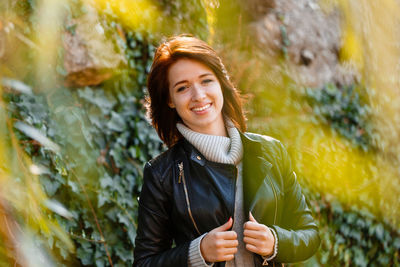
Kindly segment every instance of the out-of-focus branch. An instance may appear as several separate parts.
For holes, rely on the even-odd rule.
[[[17,246],[16,229],[15,225],[17,224],[13,218],[11,214],[7,208],[6,202],[2,198],[0,193],[0,239],[5,250],[5,253],[0,253],[0,260],[3,264],[5,263],[9,263],[9,266],[17,266],[18,259]]]

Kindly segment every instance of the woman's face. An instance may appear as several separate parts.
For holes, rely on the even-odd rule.
[[[195,60],[183,58],[179,60],[170,66],[168,74],[170,100],[168,104],[171,108],[175,108],[178,114],[186,126],[192,130],[197,132],[214,135],[220,135],[222,131],[225,131],[222,113],[223,101],[223,96],[220,84],[213,71],[205,65]]]

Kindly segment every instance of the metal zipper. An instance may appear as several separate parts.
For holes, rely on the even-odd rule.
[[[194,219],[191,211],[189,198],[188,196],[188,192],[185,179],[183,167],[183,162],[182,162],[178,164],[179,170],[179,176],[178,183],[181,183],[183,180],[183,185],[185,196],[188,212],[190,218],[198,234],[201,235],[201,234]]]

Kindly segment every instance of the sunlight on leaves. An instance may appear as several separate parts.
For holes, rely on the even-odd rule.
[[[161,17],[161,12],[157,6],[154,1],[148,0],[138,0],[134,1],[126,0],[85,0],[86,3],[95,6],[100,12],[117,16],[121,23],[133,29],[140,30],[146,29],[147,30],[154,31],[162,25],[157,25],[157,18]]]

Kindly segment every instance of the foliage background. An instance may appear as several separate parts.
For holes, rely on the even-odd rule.
[[[165,149],[146,119],[144,105],[146,75],[150,67],[155,46],[167,36],[184,32],[189,32],[211,43],[222,55],[236,83],[248,100],[247,105],[250,131],[268,134],[282,140],[287,146],[295,163],[295,168],[315,216],[319,222],[323,241],[317,255],[299,266],[398,266],[400,261],[399,174],[394,161],[386,160],[385,151],[380,144],[386,140],[371,117],[379,115],[371,100],[374,90],[366,80],[349,87],[339,87],[330,83],[322,88],[304,88],[294,82],[285,70],[286,60],[283,52],[280,58],[260,62],[243,26],[250,17],[236,1],[175,0],[171,1],[137,1],[134,7],[130,1],[61,1],[57,2],[32,0],[10,1],[0,3],[0,31],[13,46],[5,59],[1,57],[1,86],[0,209],[4,224],[12,227],[0,227],[0,266],[20,265],[25,266],[130,266],[133,261],[133,246],[136,233],[137,199],[142,183],[142,167],[144,163]],[[113,40],[115,51],[123,55],[125,60],[112,73],[112,78],[96,86],[67,87],[64,82],[66,72],[63,66],[63,51],[60,41],[62,31],[74,32],[74,26],[61,21],[52,28],[44,11],[50,10],[66,19],[77,18],[88,12],[88,6],[94,6],[100,11],[98,18],[106,37]],[[280,83],[271,83],[270,75],[278,75]]]

